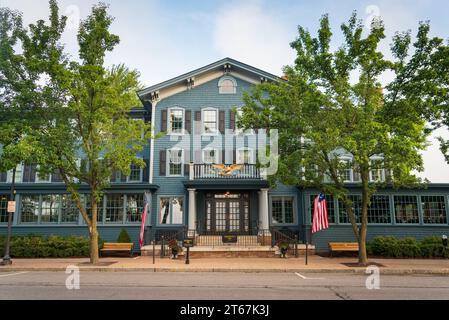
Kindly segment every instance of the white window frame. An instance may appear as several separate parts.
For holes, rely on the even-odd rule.
[[[171,149],[167,149],[166,154],[166,171],[167,177],[180,177],[184,176],[184,149],[178,148],[173,148]],[[181,151],[181,161],[180,166],[181,164],[181,173],[179,174],[174,175],[170,173],[170,158],[171,160],[170,153],[173,151]]]
[[[220,79],[218,82],[219,94],[236,94],[237,92],[237,82],[233,77],[227,76],[225,76],[221,78]],[[223,92],[222,89],[222,82],[229,80],[232,82],[233,82],[233,91],[231,92]]]
[[[218,108],[211,107],[201,108],[201,123],[202,127],[201,132],[202,130],[202,135],[207,136],[215,136],[219,134],[219,112]],[[214,111],[216,115],[216,128],[215,132],[206,132],[205,129],[205,112],[207,112],[208,111]]]
[[[285,194],[287,195],[273,195],[269,197],[270,223],[275,226],[288,226],[295,225],[297,220],[297,200],[295,195],[291,195]],[[274,222],[273,217],[273,199],[277,199],[275,198],[280,198],[282,202],[282,217],[285,221],[285,200],[288,199],[292,199],[293,218],[293,222],[285,222],[277,223],[279,222]]]
[[[41,179],[39,176],[39,165],[37,165],[36,170],[35,179],[35,183],[51,183],[52,181],[52,175],[50,172],[48,175],[48,179]]]
[[[157,208],[158,206],[157,219],[157,225],[162,227],[166,227],[179,226],[184,224],[185,222],[186,203],[185,199],[186,200],[184,195],[162,195],[158,196],[158,201]],[[169,215],[172,222],[173,220],[173,204],[172,202],[175,198],[182,199],[183,203],[182,222],[178,224],[170,223],[162,224],[161,221],[161,215],[160,217],[161,211],[161,207],[160,203],[162,198],[168,198],[170,199],[169,210]]]
[[[386,179],[385,174],[385,169],[383,168],[379,168],[381,169],[370,169],[369,172],[369,178],[370,182],[384,182]],[[371,157],[370,160],[370,162],[375,161],[381,161],[384,159],[381,157]],[[373,171],[377,171],[380,177],[380,179],[378,180],[373,179]]]
[[[167,134],[170,135],[178,135],[178,136],[186,134],[185,133],[185,109],[181,107],[177,106],[173,106],[175,107],[168,108],[167,113]],[[181,132],[173,132],[172,129],[171,112],[174,111],[182,111],[182,127]]]
[[[214,148],[206,148],[202,150],[202,162],[205,164],[218,164],[219,162],[218,149]],[[206,162],[205,157],[206,159],[205,154],[207,152],[211,152],[209,151],[214,151],[215,155],[214,156],[214,162],[210,163],[211,162]]]
[[[241,152],[248,151],[250,152],[250,162],[249,160],[248,164],[255,164],[255,158],[254,149],[247,147],[241,147],[236,150],[236,160],[237,164],[245,164],[241,156]]]
[[[353,160],[352,158],[347,156],[344,156],[339,158],[340,162],[343,162],[349,165],[351,167],[348,169],[344,169],[345,171],[349,170],[349,179],[351,180],[346,180],[342,181],[345,183],[349,183],[354,181],[354,174],[352,166],[352,162]]]
[[[143,180],[143,168],[141,167],[139,167],[140,171],[139,176],[139,180],[130,180],[131,171],[130,170],[130,175],[128,175],[126,179],[127,183],[129,183],[142,182]],[[130,166],[131,168],[131,165]]]

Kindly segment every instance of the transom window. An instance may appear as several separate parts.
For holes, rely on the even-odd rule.
[[[214,134],[218,132],[218,113],[216,109],[205,109],[202,111],[203,127],[203,133],[206,134]]]
[[[444,196],[421,196],[422,207],[423,211],[423,222],[426,224],[447,224],[446,206]]]
[[[394,196],[394,201],[395,217],[396,223],[401,224],[419,224],[418,204],[418,200],[416,196],[402,195],[404,196]]]
[[[179,176],[183,174],[183,150],[178,149],[174,149],[172,150],[167,150],[168,156],[168,172],[170,176]]]
[[[236,81],[232,78],[228,76],[229,77],[224,77],[220,79],[218,85],[220,94],[236,94],[236,89],[237,85]]]
[[[284,196],[280,197],[272,197],[271,204],[271,208],[272,224],[289,224],[294,223],[294,197],[287,197]]]
[[[169,124],[168,126],[170,135],[171,134],[182,134],[184,129],[184,110],[180,108],[170,108],[168,114],[168,118]]]
[[[159,209],[160,207],[159,216],[159,224],[164,225],[179,225],[183,223],[184,201],[184,197],[161,197],[160,202]]]

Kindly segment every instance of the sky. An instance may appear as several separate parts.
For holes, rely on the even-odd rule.
[[[323,14],[328,13],[334,35],[333,48],[337,48],[342,40],[339,26],[349,18],[354,9],[367,26],[374,16],[380,16],[385,22],[387,38],[381,45],[383,53],[389,58],[389,44],[395,32],[410,30],[415,34],[420,21],[431,21],[431,34],[449,40],[449,2],[445,0],[380,0],[358,1],[348,0],[342,1],[320,0],[309,1],[297,0],[165,0],[104,0],[110,7],[110,14],[115,17],[111,31],[120,36],[121,42],[107,57],[106,61],[108,65],[123,63],[129,67],[140,71],[142,84],[147,87],[227,57],[232,58],[277,75],[282,75],[282,67],[293,63],[295,54],[289,45],[297,36],[297,27],[300,25],[315,33],[319,25],[319,19]],[[59,5],[62,13],[68,16],[68,26],[63,38],[68,52],[76,59],[77,48],[76,35],[79,21],[88,15],[93,4],[98,2],[91,0],[60,0]],[[444,160],[435,137],[440,136],[449,138],[448,130],[438,130],[429,141],[429,147],[423,154],[425,165],[425,172],[420,175],[435,183],[449,183],[449,166]],[[47,0],[0,0],[0,6],[6,6],[23,12],[24,22],[28,24],[39,19],[46,19],[49,13]],[[387,74],[384,81],[388,81]]]

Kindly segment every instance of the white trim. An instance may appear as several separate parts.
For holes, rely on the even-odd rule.
[[[185,133],[185,109],[179,106],[174,106],[167,109],[167,134],[170,135],[177,136],[184,135]],[[174,110],[178,110],[182,111],[182,125],[181,132],[172,132],[172,127],[171,118],[170,116],[172,111],[176,111]]]
[[[149,184],[152,184],[153,182],[154,159],[154,152],[155,138],[154,140],[155,132],[155,117],[157,101],[153,102],[152,101],[152,105],[151,126],[151,131],[150,148],[150,152],[149,173]]]
[[[211,148],[210,147],[202,149],[202,163],[207,164],[218,164],[219,162],[219,156],[218,149],[216,148]],[[215,153],[214,158],[215,158],[213,163],[209,163],[205,161],[205,152],[208,151],[214,151]]]
[[[166,152],[166,176],[169,177],[180,177],[184,176],[184,149],[178,148],[173,148],[171,149],[167,149]],[[170,174],[170,152],[173,151],[181,151],[181,173],[176,175],[174,175]]]
[[[237,82],[233,77],[229,76],[224,76],[220,78],[218,82],[219,94],[225,94],[223,95],[230,94],[236,94],[237,90]],[[222,83],[228,80],[232,82],[233,82],[233,92],[222,92]]]
[[[205,136],[215,136],[219,134],[219,112],[218,108],[212,107],[206,107],[201,109],[201,134]],[[204,129],[205,129],[204,120],[205,122],[204,112],[207,111],[215,111],[216,115],[216,131],[214,132],[206,133]]]
[[[243,151],[250,151],[250,160],[248,164],[255,164],[255,158],[254,149],[252,148],[246,147],[243,147],[236,149],[236,160],[237,164],[244,164],[244,162],[242,158],[241,160],[240,152]]]

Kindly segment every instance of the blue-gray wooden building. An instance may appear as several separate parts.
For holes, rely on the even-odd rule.
[[[277,230],[298,234],[301,241],[305,241],[305,235],[311,224],[311,205],[319,190],[305,189],[280,184],[275,188],[270,188],[265,176],[256,165],[261,132],[237,130],[236,123],[239,107],[243,106],[243,93],[262,81],[283,81],[276,76],[232,59],[227,58],[137,92],[145,107],[133,110],[132,116],[152,123],[154,133],[167,132],[162,138],[149,141],[141,156],[148,165],[143,169],[134,166],[129,177],[118,173],[111,176],[111,185],[104,196],[99,215],[99,236],[106,241],[115,241],[121,229],[126,228],[137,248],[144,195],[150,200],[150,217],[146,222],[146,243],[162,232],[186,229],[198,235],[219,234],[256,235],[262,231]],[[397,190],[385,188],[373,196],[369,210],[369,224],[368,239],[379,235],[423,237],[438,236],[449,233],[449,184],[430,184],[426,188]],[[44,178],[37,176],[37,166],[32,164],[18,166],[16,175],[17,205],[13,221],[13,235],[39,234],[44,235],[87,235],[87,228],[60,178],[55,174]],[[319,250],[327,250],[328,241],[354,241],[352,230],[342,205],[327,195],[330,228],[315,235],[312,240]],[[7,204],[11,180],[11,172],[0,173],[0,236],[7,231]],[[356,212],[360,211],[360,196],[357,184],[359,177],[348,168],[347,181],[353,197]],[[381,169],[370,172],[373,180],[385,179],[385,172]],[[230,171],[233,164],[238,164],[237,170]],[[223,171],[216,164],[226,164]]]

